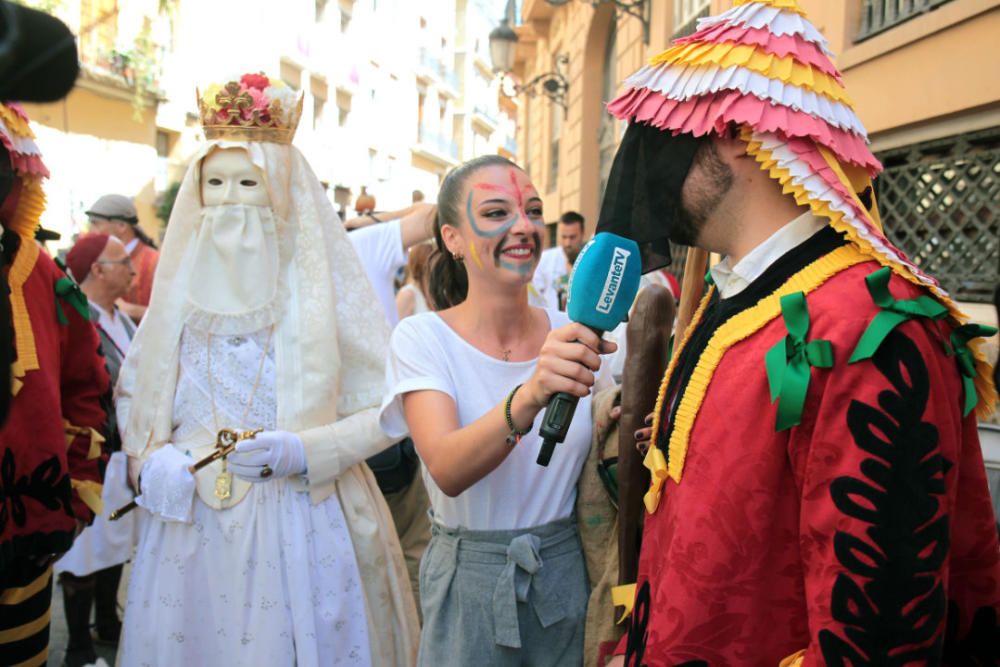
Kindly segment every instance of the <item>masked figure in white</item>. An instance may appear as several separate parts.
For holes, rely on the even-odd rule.
[[[364,459],[389,445],[377,426],[388,326],[352,248],[314,173],[291,143],[301,104],[292,92],[262,75],[248,75],[223,87],[213,86],[198,98],[208,143],[195,158],[178,194],[164,242],[150,307],[133,343],[118,388],[119,421],[134,475],[141,471],[139,505],[152,516],[143,522],[130,582],[121,647],[122,666],[136,665],[410,665],[415,657],[418,630],[414,603],[391,519]],[[215,451],[225,429],[241,436],[234,454],[192,473],[192,464]]]

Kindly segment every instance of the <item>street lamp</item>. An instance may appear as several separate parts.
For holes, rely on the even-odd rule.
[[[502,84],[500,90],[512,98],[524,92],[533,97],[539,90],[554,103],[563,107],[564,115],[568,113],[567,96],[569,84],[564,69],[569,65],[569,57],[566,53],[556,56],[554,70],[541,74],[524,84],[512,84],[513,94],[509,94]],[[489,34],[489,46],[494,71],[505,77],[514,69],[515,48],[518,38],[511,26],[514,20],[514,0],[508,0],[505,16],[499,25]]]
[[[623,12],[638,19],[643,24],[644,44],[649,44],[650,38],[650,2],[647,0],[581,0],[588,3],[595,9],[601,5],[611,3],[617,12]],[[544,0],[547,4],[558,7],[568,4],[570,0]]]
[[[489,46],[494,73],[508,73],[513,70],[515,55],[515,46],[519,38],[511,25],[513,18],[513,0],[508,0],[507,13],[499,25],[489,33]]]

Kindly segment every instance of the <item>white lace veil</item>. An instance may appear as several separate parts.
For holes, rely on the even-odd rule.
[[[296,432],[330,423],[360,410],[378,405],[382,395],[384,358],[388,342],[389,326],[347,235],[318,180],[301,153],[294,146],[271,143],[216,141],[208,143],[194,158],[176,198],[157,267],[150,304],[121,371],[116,396],[124,450],[131,456],[142,457],[171,440],[180,336],[186,324],[222,334],[255,330],[274,322],[277,381],[278,428]],[[188,298],[195,240],[201,219],[200,169],[203,158],[214,148],[242,148],[265,174],[277,228],[279,251],[278,285],[272,301],[245,313],[217,318],[200,311]]]

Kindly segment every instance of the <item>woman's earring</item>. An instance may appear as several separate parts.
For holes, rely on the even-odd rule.
[[[461,254],[453,251],[452,256],[453,258],[456,262],[461,263],[464,261],[464,255]]]

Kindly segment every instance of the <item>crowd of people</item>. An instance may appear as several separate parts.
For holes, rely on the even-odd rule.
[[[636,241],[646,286],[681,304],[668,364],[638,370],[663,381],[657,397],[623,391],[623,368],[644,351],[626,346],[628,322],[606,336],[570,318],[573,269],[592,229],[577,211],[563,211],[553,226],[529,174],[507,158],[482,155],[445,175],[434,204],[417,190],[409,207],[382,212],[366,191],[343,224],[307,161],[292,144],[301,109],[295,91],[261,73],[203,87],[198,102],[205,142],[191,160],[159,248],[144,231],[129,197],[105,194],[85,211],[91,225],[57,265],[35,240],[48,170],[19,105],[0,104],[0,214],[7,312],[0,342],[12,359],[0,430],[0,665],[46,664],[53,582],[58,580],[69,633],[65,666],[100,665],[94,641],[114,643],[120,665],[533,665],[987,665],[1000,663],[1000,543],[975,424],[997,404],[995,381],[975,341],[992,331],[967,321],[940,286],[889,242],[880,226],[871,180],[879,171],[819,35],[790,1],[750,0],[722,15],[636,73],[607,109],[628,125],[609,177],[597,229]],[[783,49],[795,82],[757,63],[742,80],[691,54],[730,44],[771,56]],[[550,465],[538,465],[542,414],[556,394],[578,398],[576,414]],[[672,241],[721,256],[704,277],[692,252],[684,288],[665,270]],[[643,452],[643,470],[619,468],[603,451],[608,439]],[[642,517],[619,511],[619,488],[644,492]],[[616,432],[621,415],[649,414],[635,432]],[[637,551],[635,568],[617,554]],[[784,108],[781,124],[766,114]]]

